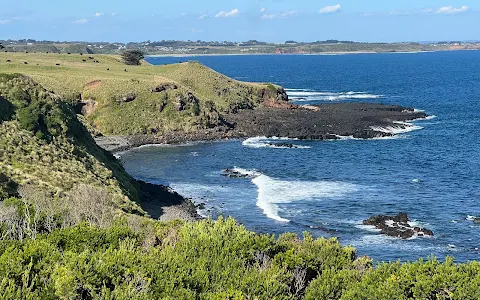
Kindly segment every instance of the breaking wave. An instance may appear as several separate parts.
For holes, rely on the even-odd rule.
[[[237,171],[249,176],[253,174],[258,175],[251,180],[258,188],[257,206],[262,209],[264,214],[269,218],[281,222],[290,222],[290,220],[281,217],[279,204],[291,203],[300,200],[312,200],[316,199],[320,200],[327,199],[338,198],[358,190],[357,186],[353,184],[342,182],[318,181],[314,182],[310,181],[291,181],[275,179],[270,177],[255,170],[248,170],[236,168]]]
[[[375,131],[385,133],[396,135],[410,132],[423,129],[423,127],[413,124],[407,122],[403,122],[395,121],[393,125],[388,126],[384,127],[378,126],[371,126],[370,128]]]
[[[253,148],[265,148],[288,149],[310,149],[310,146],[305,146],[291,143],[288,141],[298,141],[298,139],[285,138],[273,137],[268,138],[264,136],[258,137],[249,138],[242,142],[242,146]]]
[[[357,92],[353,91],[345,92],[331,92],[317,91],[305,89],[285,89],[288,95],[290,100],[294,102],[327,101],[339,101],[343,100],[366,99],[376,99],[383,98],[383,95],[378,95],[372,94],[365,92]]]

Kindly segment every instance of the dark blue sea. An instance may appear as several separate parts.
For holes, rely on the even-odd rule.
[[[316,237],[337,237],[342,244],[356,247],[359,255],[367,255],[378,261],[415,260],[433,255],[441,259],[453,255],[457,262],[480,259],[480,226],[473,223],[473,217],[480,215],[480,51],[401,54],[373,54],[314,56],[203,56],[186,58],[170,57],[147,58],[152,64],[163,64],[189,60],[195,60],[238,80],[276,83],[286,88],[292,100],[300,104],[347,101],[358,101],[401,105],[425,111],[431,118],[411,123],[394,138],[373,140],[357,140],[347,137],[337,141],[288,141],[300,147],[293,149],[269,148],[269,139],[259,137],[246,140],[188,144],[180,146],[156,146],[139,148],[123,154],[122,159],[128,172],[138,178],[155,183],[168,184],[184,196],[191,197],[198,203],[205,203],[207,208],[200,213],[216,218],[220,215],[232,216],[252,231],[278,234],[288,231],[298,232],[309,231]],[[394,214],[407,212],[412,223],[433,230],[434,237],[399,240],[380,235],[375,229],[361,225],[363,220],[375,214]],[[222,169],[235,168],[241,172],[251,174],[252,178],[229,178],[222,175]]]

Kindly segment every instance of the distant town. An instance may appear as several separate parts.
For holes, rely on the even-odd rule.
[[[39,41],[31,39],[23,39],[21,40],[0,40],[0,44],[4,47],[1,51],[14,52],[30,52],[69,53],[114,54],[120,53],[128,49],[140,49],[147,55],[203,55],[226,54],[312,54],[345,53],[367,53],[400,52],[446,51],[463,50],[480,50],[480,41],[453,41],[386,43],[371,43],[335,40],[329,40],[313,42],[300,42],[289,40],[283,43],[270,43],[254,40],[242,42],[230,42],[186,41],[168,40],[121,43],[112,42],[54,41]]]

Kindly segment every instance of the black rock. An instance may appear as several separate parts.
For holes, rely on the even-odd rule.
[[[115,101],[119,104],[122,103],[126,103],[134,101],[136,99],[137,95],[132,93],[133,94],[127,94],[122,96]]]
[[[162,84],[154,87],[152,88],[152,92],[155,93],[162,92],[170,90],[174,90],[178,89],[178,86],[174,84],[170,83],[165,83],[167,84]]]
[[[178,96],[180,97],[177,97],[177,111],[181,111],[185,110],[186,103],[184,101],[182,96]]]
[[[188,98],[188,102],[190,103],[197,104],[199,102],[197,98],[190,92],[189,91],[187,96]]]
[[[229,177],[232,178],[253,178],[257,176],[253,174],[248,174],[242,173],[233,169],[227,169],[223,170],[223,176]]]
[[[269,145],[273,147],[284,148],[297,148],[299,147],[295,145],[290,143],[269,143]]]
[[[363,221],[363,225],[368,225],[375,226],[375,228],[380,229],[380,233],[396,238],[407,239],[414,237],[415,235],[420,236],[433,236],[433,232],[427,229],[418,227],[413,227],[408,223],[409,219],[407,214],[403,213],[399,213],[398,215],[394,216],[379,215],[375,216]]]

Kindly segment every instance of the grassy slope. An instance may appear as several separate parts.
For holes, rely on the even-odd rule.
[[[66,197],[73,188],[83,183],[88,185],[106,189],[116,200],[118,207],[128,212],[142,211],[135,202],[139,200],[138,193],[133,180],[111,154],[98,147],[80,122],[74,118],[71,124],[78,131],[77,138],[66,134],[59,134],[49,142],[37,137],[31,130],[24,129],[14,115],[1,117],[5,121],[0,123],[0,173],[5,175],[19,185],[32,184],[49,192],[56,198]],[[26,107],[42,101],[54,104],[58,99],[31,80],[20,75],[12,76],[2,76],[0,78],[0,104],[12,103],[17,111],[21,109],[21,105]],[[25,91],[20,94],[15,91]],[[73,117],[73,112],[69,111]]]
[[[198,63],[193,62],[163,66],[152,66],[146,63],[140,66],[125,66],[117,56],[108,55],[23,53],[0,53],[0,70],[5,73],[21,73],[31,77],[45,87],[66,99],[74,100],[80,96],[84,100],[91,99],[97,102],[96,111],[86,118],[102,133],[108,135],[120,135],[158,133],[176,131],[191,132],[205,127],[205,120],[210,110],[206,103],[211,101],[218,112],[226,112],[236,107],[257,106],[263,102],[262,91],[266,91],[269,96],[276,96],[276,91],[267,85],[241,82],[226,77]],[[189,91],[199,99],[200,110],[196,115],[192,107],[180,112],[176,108],[178,96],[186,98]],[[174,83],[180,88],[156,94],[151,92],[152,87],[166,83]],[[137,97],[133,102],[119,104],[116,100],[133,93]],[[167,104],[160,113],[160,107]],[[89,59],[90,55],[95,59]],[[99,63],[93,61],[98,59]]]

